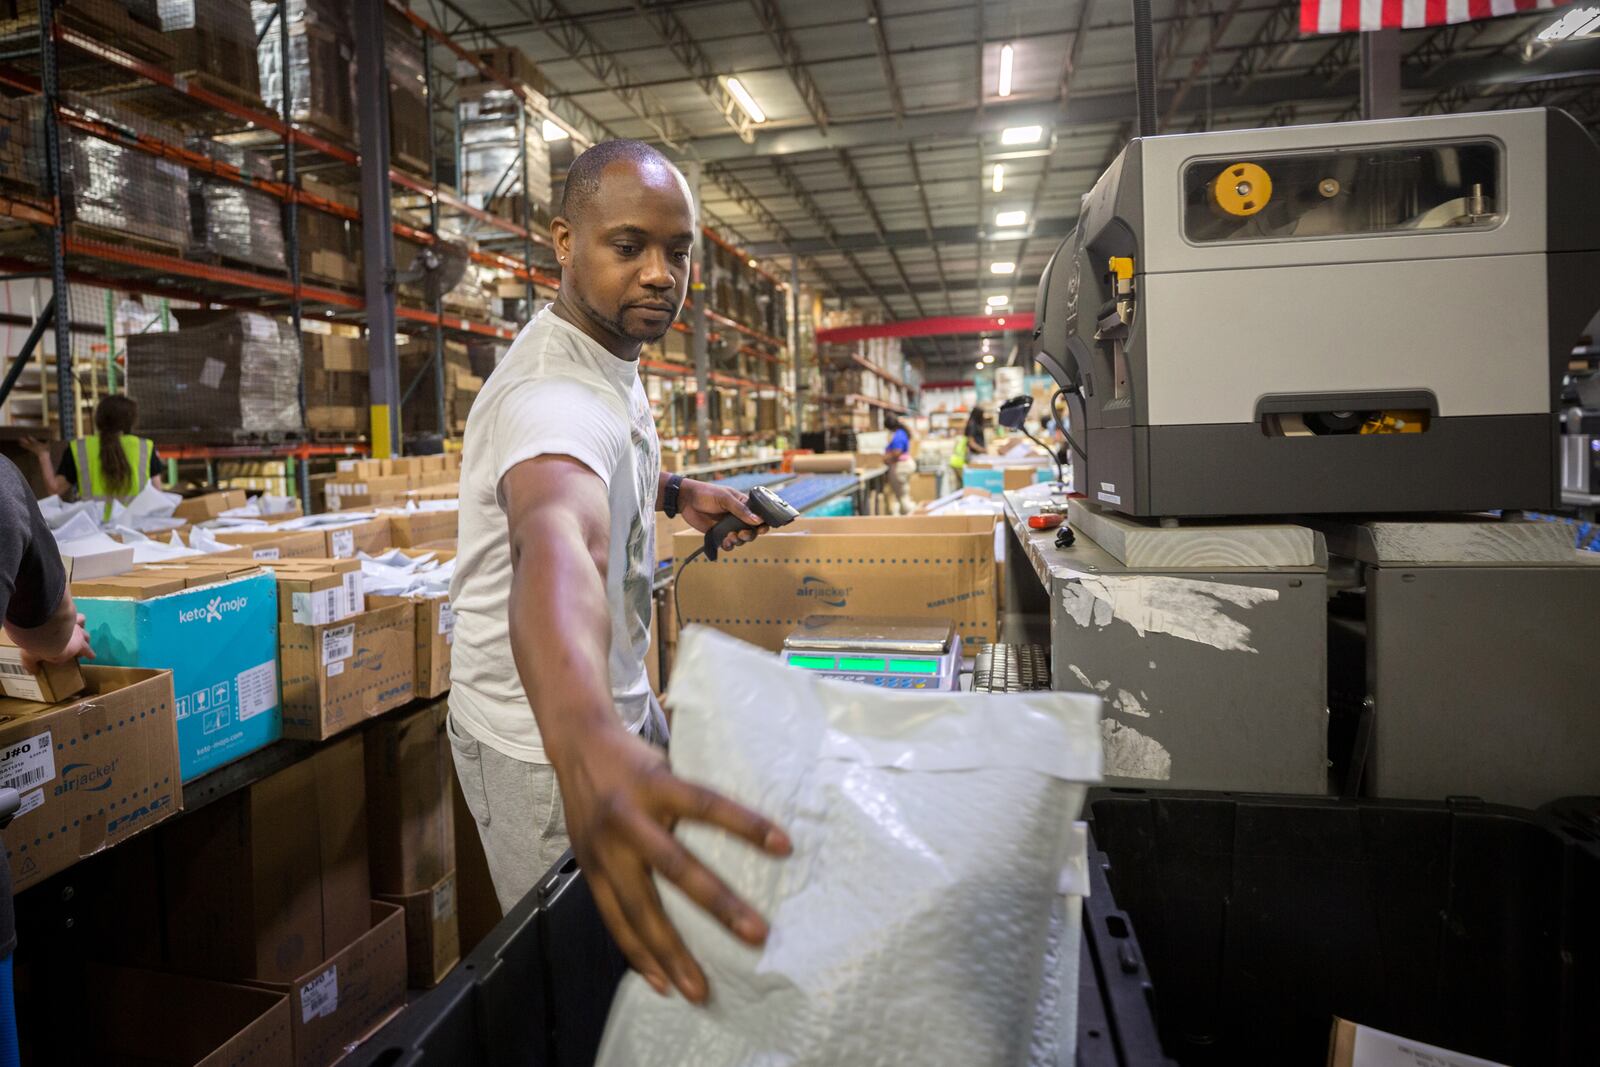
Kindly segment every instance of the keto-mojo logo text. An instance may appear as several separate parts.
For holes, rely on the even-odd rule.
[[[249,603],[248,596],[239,596],[225,600],[221,595],[210,599],[204,606],[181,610],[177,613],[179,622],[186,623],[201,621],[209,623],[222,621],[223,615],[243,610]]]
[[[825,606],[845,608],[850,593],[853,587],[843,587],[828,584],[823,578],[812,576],[805,576],[796,592],[798,598],[814,599]]]

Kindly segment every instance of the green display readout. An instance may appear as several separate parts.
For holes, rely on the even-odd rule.
[[[841,657],[840,662],[840,670],[882,672],[887,669],[886,661],[881,658],[861,658]]]
[[[888,661],[888,670],[893,673],[933,675],[938,672],[939,664],[937,660],[925,659],[901,659]]]
[[[836,662],[835,657],[823,656],[790,655],[787,662],[792,666],[816,670],[831,670],[835,668]]]

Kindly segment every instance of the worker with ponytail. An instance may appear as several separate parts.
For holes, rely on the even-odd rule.
[[[29,438],[24,444],[38,457],[41,474],[48,489],[57,496],[68,497],[75,491],[81,498],[104,500],[105,516],[109,520],[113,501],[125,501],[135,496],[151,481],[159,482],[162,464],[152,441],[133,434],[137,418],[137,404],[127,396],[115,394],[103,398],[94,411],[94,435],[73,440],[55,469],[51,469],[49,444]]]

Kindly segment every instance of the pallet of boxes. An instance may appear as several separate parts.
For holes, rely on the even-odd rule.
[[[358,510],[376,507],[404,507],[407,502],[444,502],[459,499],[460,453],[387,459],[341,460],[334,476],[323,483],[327,511]]]

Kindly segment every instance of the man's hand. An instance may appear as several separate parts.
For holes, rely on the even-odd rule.
[[[754,946],[765,942],[767,922],[683,847],[671,833],[678,819],[691,819],[718,827],[777,857],[788,855],[793,846],[785,833],[768,820],[719,795],[670,774],[662,752],[617,728],[590,732],[557,767],[571,841],[602,916],[625,956],[658,993],[666,995],[670,983],[689,1001],[701,1004],[708,996],[706,978],[666,916],[651,876],[653,870],[676,886],[742,940]]]
[[[724,538],[720,549],[730,550],[739,544],[754,540],[758,534],[768,532],[760,517],[748,508],[747,495],[726,487],[687,479],[682,482],[679,492],[679,512],[693,528],[703,533],[708,531],[727,514],[732,514],[757,529],[736,531]]]
[[[62,664],[75,661],[80,658],[94,659],[95,655],[84,626],[85,618],[82,614],[76,614],[73,629],[63,649],[51,655],[39,655],[24,646],[21,651],[21,658],[24,668],[36,672],[41,664]]]

